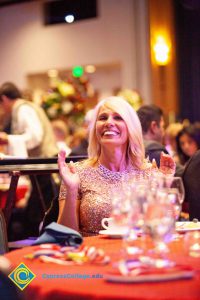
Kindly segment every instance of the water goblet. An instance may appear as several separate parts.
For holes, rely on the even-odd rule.
[[[177,194],[179,198],[179,202],[182,204],[184,200],[185,196],[185,191],[182,178],[180,177],[176,177],[166,176],[165,179],[165,187],[172,189],[176,189],[177,190]]]
[[[168,248],[167,244],[171,239],[175,226],[174,212],[173,211],[172,204],[167,201],[167,191],[165,195],[163,190],[162,193],[162,197],[159,199],[155,199],[155,200],[148,204],[147,210],[145,214],[145,225],[146,231],[150,236],[152,239],[154,243],[154,249],[150,251],[152,253],[157,255],[161,257],[166,253],[169,252],[169,248]]]

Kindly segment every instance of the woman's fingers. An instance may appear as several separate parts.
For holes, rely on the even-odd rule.
[[[76,173],[76,171],[73,161],[70,161],[70,163],[68,165],[69,168],[72,173]]]
[[[173,173],[175,172],[176,164],[172,157],[169,155],[162,152],[161,155],[160,163],[160,167],[161,171],[163,171],[165,173]]]
[[[65,163],[66,153],[64,150],[61,150],[58,154],[58,161],[64,161]]]

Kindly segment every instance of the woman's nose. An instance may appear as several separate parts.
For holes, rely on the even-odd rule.
[[[112,116],[109,116],[106,121],[106,125],[110,125],[114,124],[114,120],[113,120]]]

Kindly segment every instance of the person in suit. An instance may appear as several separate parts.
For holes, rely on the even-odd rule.
[[[200,222],[200,180],[199,182],[200,174],[200,150],[198,150],[191,158],[186,165],[183,175],[183,181],[185,189],[185,201],[187,201],[189,206],[189,217],[191,221],[195,218],[199,220]]]

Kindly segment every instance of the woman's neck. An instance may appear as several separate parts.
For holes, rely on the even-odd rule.
[[[126,153],[124,150],[122,153],[121,149],[110,149],[110,151],[106,150],[106,151],[102,149],[101,152],[99,159],[99,163],[101,164],[108,169],[112,171],[116,171],[117,172],[126,170],[128,166],[126,155]]]

